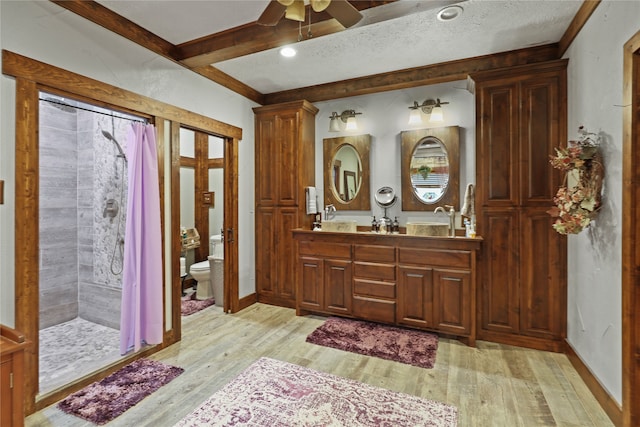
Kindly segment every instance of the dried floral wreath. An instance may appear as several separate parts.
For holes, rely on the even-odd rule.
[[[547,211],[552,217],[556,217],[553,227],[559,234],[577,234],[590,225],[591,221],[596,217],[601,204],[601,194],[604,170],[599,146],[600,140],[598,136],[585,130],[582,125],[578,129],[579,139],[570,141],[567,148],[556,148],[556,156],[551,156],[550,162],[553,167],[565,172],[564,180],[554,198],[555,206]]]

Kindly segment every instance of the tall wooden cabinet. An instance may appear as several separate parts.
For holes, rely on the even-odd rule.
[[[270,304],[294,308],[296,300],[296,245],[291,235],[291,230],[300,227],[310,229],[314,217],[306,215],[305,202],[305,187],[315,185],[315,116],[319,110],[307,101],[291,102],[254,108],[255,118],[255,189],[256,217],[255,224],[256,246],[256,289],[258,301]]]
[[[510,344],[562,352],[566,335],[566,239],[552,229],[553,218],[545,212],[551,207],[561,179],[560,173],[548,164],[555,147],[566,144],[566,59],[537,64],[471,74],[470,79],[476,95],[477,134],[476,139],[477,169],[476,210],[478,214],[478,233],[484,237],[484,263],[478,298],[478,338]]]

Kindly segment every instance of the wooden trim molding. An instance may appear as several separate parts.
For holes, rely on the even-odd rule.
[[[622,426],[622,412],[621,408],[614,399],[610,396],[608,392],[601,384],[584,362],[575,351],[569,342],[566,342],[566,353],[569,360],[587,386],[609,417],[615,426]]]
[[[582,28],[586,23],[591,15],[600,3],[601,0],[584,0],[580,8],[574,17],[572,21],[558,43],[558,57],[562,57]]]
[[[385,73],[319,85],[272,93],[265,95],[265,104],[276,104],[301,99],[305,99],[311,102],[316,102],[375,93],[461,80],[465,80],[469,73],[516,66],[548,61],[558,59],[558,47],[556,43],[547,45],[476,57]]]
[[[193,112],[188,111],[129,91],[20,55],[3,49],[2,54],[2,70],[3,74],[19,77],[42,85],[63,90],[90,99],[126,108],[132,111],[142,111],[151,116],[157,116],[176,121],[193,128],[206,129],[217,135],[226,136],[242,139],[242,129]]]
[[[622,250],[622,363],[623,427],[640,426],[640,249],[640,170],[638,166],[640,162],[640,30],[624,45],[623,62],[623,157]]]

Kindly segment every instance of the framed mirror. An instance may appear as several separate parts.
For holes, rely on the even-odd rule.
[[[421,129],[401,132],[401,171],[402,193],[402,211],[433,211],[437,206],[450,205],[459,210],[459,126],[450,126],[441,128]]]
[[[323,139],[323,163],[325,206],[332,203],[338,210],[371,210],[370,191],[370,168],[369,164],[371,136],[367,134]]]

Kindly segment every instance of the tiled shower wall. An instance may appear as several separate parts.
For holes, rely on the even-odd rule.
[[[77,146],[77,114],[75,110],[56,106],[48,102],[40,101],[40,112],[39,152],[40,160],[40,195],[39,206],[40,264],[39,285],[40,307],[40,329],[73,319],[78,316],[78,263],[77,188],[76,190],[78,157]]]
[[[120,246],[116,246],[113,274],[111,270],[118,227],[118,219],[103,216],[106,200],[112,198],[120,204],[120,191],[124,191],[122,199],[122,214],[119,237],[124,237],[126,202],[126,168],[121,158],[116,157],[117,151],[114,144],[102,135],[102,128],[112,133],[125,149],[124,143],[128,121],[115,119],[112,126],[111,117],[86,111],[57,106],[41,100],[40,110],[40,327],[44,328],[78,317],[113,328],[119,328],[122,270]]]

